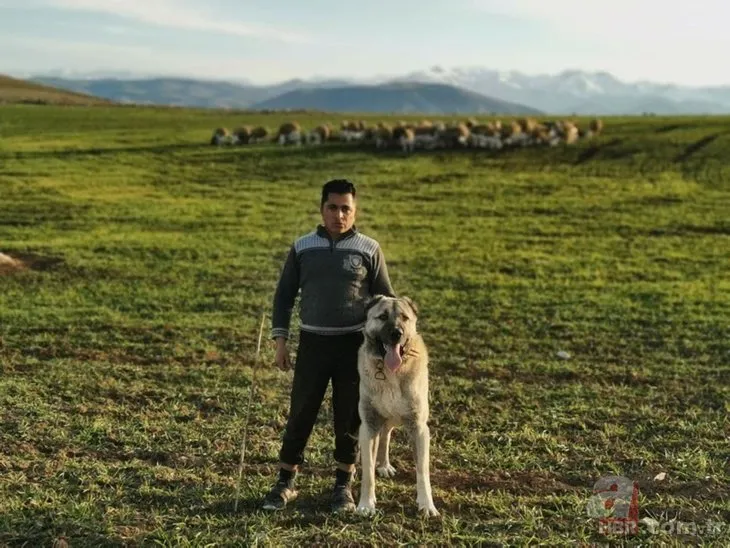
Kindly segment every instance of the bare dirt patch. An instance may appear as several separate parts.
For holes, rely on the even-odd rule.
[[[574,481],[563,478],[556,477],[544,472],[522,472],[474,475],[467,472],[439,470],[437,474],[433,474],[432,482],[440,487],[462,491],[471,489],[478,491],[488,490],[493,491],[505,491],[519,495],[526,495],[561,494],[581,491],[580,487],[573,485]]]

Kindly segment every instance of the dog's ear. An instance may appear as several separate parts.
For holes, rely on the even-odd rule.
[[[374,306],[379,302],[387,296],[381,294],[377,294],[369,298],[365,303],[365,311],[366,313]]]
[[[416,316],[418,316],[419,312],[418,308],[415,302],[410,298],[406,296],[402,296],[404,297],[400,297],[400,299],[407,303],[413,311]]]

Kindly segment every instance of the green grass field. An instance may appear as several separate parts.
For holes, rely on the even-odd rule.
[[[273,128],[287,117],[173,109],[0,106],[0,251],[26,259],[28,270],[0,274],[0,546],[47,546],[64,537],[71,546],[384,545],[600,545],[622,541],[622,537],[601,535],[587,508],[594,484],[602,475],[619,474],[639,482],[639,518],[653,518],[662,525],[653,534],[646,524],[627,543],[726,546],[730,535],[730,276],[730,118],[607,118],[605,135],[589,143],[552,149],[418,152],[410,157],[353,146],[216,148],[206,144],[214,127],[263,122]],[[274,476],[292,374],[273,369],[273,348],[267,340],[256,373],[239,510],[233,512],[244,421],[262,312],[268,336],[270,305],[280,268],[292,241],[317,225],[320,186],[329,178],[345,176],[357,183],[360,205],[357,227],[382,243],[396,291],[414,298],[422,310],[420,328],[431,354],[431,482],[440,518],[425,520],[416,515],[414,462],[403,432],[395,433],[392,452],[397,477],[376,482],[380,513],[373,519],[327,513],[332,477],[331,410],[326,402],[311,440],[294,507],[273,516],[257,509]],[[716,530],[677,535],[670,520],[701,527],[718,522]],[[321,120],[298,116],[306,126]]]
[[[61,105],[93,106],[102,105],[109,105],[113,102],[101,98],[56,88],[7,76],[0,74],[0,105],[9,104]]]

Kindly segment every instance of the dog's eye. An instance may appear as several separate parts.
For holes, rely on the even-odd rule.
[[[402,321],[406,322],[410,319],[409,318],[407,315],[403,314],[402,313],[400,317]]]
[[[383,320],[387,320],[388,318],[388,314],[386,311],[378,316],[378,319]]]

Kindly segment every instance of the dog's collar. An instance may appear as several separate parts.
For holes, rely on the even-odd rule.
[[[371,340],[373,341],[376,347],[381,361],[375,365],[376,371],[374,377],[379,380],[385,380],[386,378],[384,367],[384,359],[386,351],[382,342],[379,338],[372,338]]]

